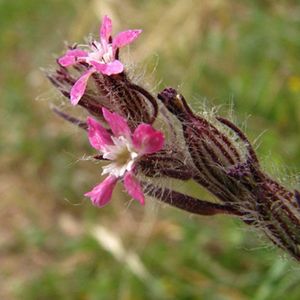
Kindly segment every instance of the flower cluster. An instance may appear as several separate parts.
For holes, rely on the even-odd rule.
[[[191,213],[202,215],[228,214],[239,218],[247,224],[259,228],[275,244],[300,261],[300,193],[296,190],[289,190],[263,172],[253,147],[243,132],[229,120],[218,116],[207,117],[195,114],[182,95],[172,88],[166,88],[155,97],[143,87],[133,82],[128,78],[126,69],[119,58],[119,49],[135,40],[142,30],[128,30],[111,37],[112,29],[111,20],[105,15],[100,30],[100,40],[91,42],[89,46],[70,48],[58,61],[58,67],[54,72],[47,74],[50,80],[64,96],[70,99],[71,103],[85,109],[90,116],[85,121],[79,120],[70,115],[55,109],[58,115],[86,130],[91,146],[100,152],[94,157],[104,163],[102,175],[108,174],[102,182],[85,195],[90,198],[94,205],[101,207],[109,202],[114,188],[118,181],[122,182],[127,193],[143,205],[146,195]],[[164,183],[173,179],[184,181],[192,180],[219,199],[219,204],[195,198],[171,189]]]
[[[96,120],[89,116],[87,120],[88,130],[88,135],[91,146],[100,151],[103,159],[112,161],[103,168],[102,175],[109,174],[106,179],[84,195],[91,198],[93,205],[101,207],[107,204],[111,198],[113,189],[119,179],[123,180],[124,187],[130,196],[144,204],[144,195],[141,186],[134,175],[134,169],[136,161],[143,155],[155,153],[162,149],[164,142],[164,137],[162,133],[154,129],[151,125],[142,123],[132,133],[125,118],[116,113],[111,112],[105,108],[102,108],[103,117],[110,127],[111,134]],[[91,52],[79,49],[68,50],[65,55],[58,59],[58,63],[63,67],[68,67],[76,64],[85,63],[90,67],[80,77],[71,88],[70,95],[71,104],[75,105],[79,102],[85,92],[89,77],[93,74],[97,72],[107,76],[122,73],[124,69],[123,65],[117,58],[118,49],[130,43],[136,39],[142,30],[129,30],[119,33],[113,40],[111,36],[112,30],[112,21],[108,16],[104,16],[102,24],[100,27],[100,41],[93,41],[90,46]]]

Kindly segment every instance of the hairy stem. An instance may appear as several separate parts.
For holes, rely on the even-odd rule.
[[[224,214],[240,216],[242,214],[236,210],[231,206],[227,204],[219,204],[206,201],[195,198],[166,188],[160,188],[151,184],[146,184],[145,182],[141,184],[145,187],[145,193],[150,196],[156,198],[160,201],[194,214],[201,215],[209,216],[219,214]]]

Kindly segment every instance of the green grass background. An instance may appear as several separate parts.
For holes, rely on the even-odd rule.
[[[129,65],[136,64],[130,71],[136,77],[141,77],[156,92],[167,86],[179,88],[195,109],[218,106],[224,115],[232,113],[236,121],[255,143],[264,168],[287,185],[299,187],[300,155],[300,7],[299,1],[169,0],[150,1],[138,0],[85,0],[0,0],[0,57],[1,61],[0,84],[0,292],[0,299],[79,299],[130,300],[141,299],[278,300],[300,300],[300,265],[288,258],[257,233],[236,220],[226,217],[196,217],[150,200],[144,208],[128,199],[119,186],[110,205],[102,209],[94,208],[82,195],[100,180],[100,167],[82,157],[93,153],[83,132],[59,119],[50,110],[50,103],[60,103],[62,99],[46,80],[40,67],[48,68],[54,64],[54,59],[64,51],[64,42],[83,41],[90,31],[96,35],[102,15],[108,14],[113,18],[115,32],[128,28],[143,28],[143,35],[123,54]]]

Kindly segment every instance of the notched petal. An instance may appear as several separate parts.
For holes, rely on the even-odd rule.
[[[100,30],[100,41],[106,43],[108,43],[109,37],[111,36],[112,32],[112,21],[106,14],[103,18],[102,25],[101,23]]]
[[[104,127],[98,122],[89,116],[87,119],[88,129],[88,136],[90,143],[95,149],[100,150],[104,149],[107,145],[111,145],[112,141],[110,135]]]
[[[96,70],[101,73],[109,76],[111,75],[118,74],[123,72],[124,68],[123,64],[118,60],[115,60],[109,63],[102,63],[98,61],[92,60],[90,60],[89,64],[93,65]]]
[[[128,139],[130,140],[131,138],[131,132],[128,126],[127,122],[123,117],[116,113],[112,113],[108,110],[104,108],[102,108],[103,115],[105,119],[109,125],[115,137],[123,136]]]
[[[71,89],[70,95],[71,101],[71,103],[76,106],[84,94],[88,81],[88,80],[91,75],[91,74],[95,72],[95,69],[91,68],[80,77],[75,83]]]
[[[142,206],[145,202],[145,199],[141,184],[139,182],[136,178],[131,172],[127,172],[124,177],[124,186],[128,194],[134,199],[140,202]]]
[[[133,144],[140,154],[149,154],[154,153],[159,151],[163,148],[164,142],[164,137],[163,133],[154,129],[151,125],[147,124],[141,124],[134,130],[132,141],[133,139]]]
[[[113,176],[108,176],[105,180],[98,185],[94,187],[91,191],[84,194],[85,196],[90,198],[94,206],[102,207],[106,205],[111,199],[113,190],[117,182],[117,178]]]
[[[126,30],[128,31],[124,31],[117,34],[116,36],[113,40],[113,48],[120,48],[125,46],[131,43],[139,36],[142,31],[143,30]]]
[[[65,55],[59,58],[58,61],[59,64],[64,67],[67,67],[76,63],[81,58],[83,58],[87,56],[88,55],[86,51],[78,49],[71,49],[73,50],[68,50]]]

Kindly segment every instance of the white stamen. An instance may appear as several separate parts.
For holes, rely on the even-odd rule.
[[[135,152],[131,141],[122,136],[118,137],[112,137],[113,145],[108,145],[103,153],[103,158],[108,159],[112,161],[111,163],[103,167],[103,171],[102,174],[109,174],[113,175],[117,177],[122,177],[126,172],[131,170],[135,161],[139,154]]]
[[[92,51],[88,54],[88,58],[91,60],[95,60],[104,63],[108,63],[113,61],[114,60],[113,49],[111,44],[106,45],[106,47],[105,47],[100,43],[96,41],[93,41],[90,45],[90,47]]]

